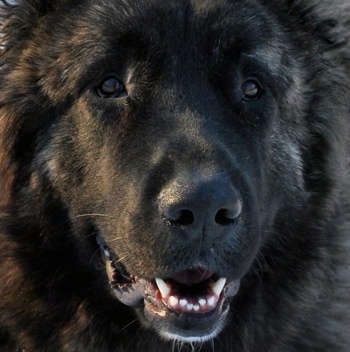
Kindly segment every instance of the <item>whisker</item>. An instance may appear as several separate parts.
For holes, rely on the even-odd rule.
[[[134,324],[139,320],[137,318],[135,319],[126,325],[121,329],[117,331],[117,335],[118,334],[122,332],[129,327]]]
[[[121,240],[129,238],[129,236],[128,235],[124,235],[126,236],[114,237],[110,242],[109,240],[110,243],[114,242],[118,240]]]
[[[78,240],[76,244],[76,248],[81,245],[81,243],[85,241],[91,237],[96,236],[97,234],[97,232],[94,232],[90,233],[84,236],[78,238]]]
[[[113,218],[113,216],[105,214],[99,213],[85,213],[87,214],[82,214],[76,215],[76,218],[84,217],[95,216],[106,217]]]
[[[116,262],[117,263],[118,263],[124,260],[130,256],[130,254],[128,253],[118,259]]]
[[[94,259],[96,255],[98,255],[99,252],[100,254],[100,249],[96,249],[91,256],[89,265],[94,265],[94,266],[97,270],[101,270],[105,268],[105,265],[101,264],[103,263],[101,262],[98,268],[95,264],[95,263]]]
[[[215,344],[214,339],[211,339],[210,343],[211,345],[212,352],[215,352]]]

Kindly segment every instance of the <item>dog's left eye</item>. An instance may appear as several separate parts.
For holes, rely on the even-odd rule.
[[[114,76],[109,76],[105,78],[104,78],[97,87],[96,91],[99,96],[103,98],[108,98],[125,96],[126,94],[126,90],[124,85],[119,79]]]
[[[259,98],[262,90],[258,82],[254,81],[256,80],[249,80],[245,81],[241,86],[242,98],[245,100],[255,100]]]

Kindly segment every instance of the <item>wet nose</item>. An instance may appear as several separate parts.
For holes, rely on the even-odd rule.
[[[242,201],[239,193],[229,180],[217,178],[209,180],[203,180],[195,182],[176,181],[169,185],[161,194],[161,216],[169,223],[173,225],[181,225],[189,234],[192,229],[193,233],[198,233],[198,230],[210,229],[214,229],[216,234],[222,228],[235,223],[241,214],[242,208]]]

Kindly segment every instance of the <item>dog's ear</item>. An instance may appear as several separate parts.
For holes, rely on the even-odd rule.
[[[332,17],[330,13],[324,10],[321,14],[320,19],[320,23],[318,28],[318,34],[322,41],[320,48],[321,53],[324,59],[329,62],[334,62],[338,63],[345,68],[347,75],[350,75],[350,22],[348,19],[350,16],[350,7],[346,5],[344,0],[344,5],[336,10],[340,13],[333,17]],[[337,20],[333,19],[337,17]]]
[[[66,0],[0,0],[0,5],[2,24],[6,23],[6,19],[8,20],[12,20],[12,24],[17,23],[34,23],[43,16],[52,11],[60,5],[69,2]]]
[[[38,25],[42,18],[48,14],[59,10],[62,6],[75,3],[75,1],[61,0],[0,0],[0,39],[2,47],[9,46],[13,43],[18,44],[24,40],[26,40],[35,27]]]

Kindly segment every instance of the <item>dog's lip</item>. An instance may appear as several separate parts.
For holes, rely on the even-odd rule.
[[[186,342],[203,341],[210,339],[218,333],[216,332],[223,327],[226,317],[230,307],[230,300],[229,298],[232,293],[236,294],[239,286],[239,282],[229,283],[223,290],[216,303],[211,307],[203,307],[197,304],[197,309],[194,309],[195,304],[191,303],[191,307],[187,311],[175,309],[167,306],[162,299],[155,299],[155,295],[145,296],[143,313],[146,319],[154,325],[157,331],[166,339],[173,338],[177,340]],[[157,289],[155,289],[157,294]]]
[[[239,286],[239,280],[233,281],[229,281],[225,278],[220,276],[213,271],[202,266],[193,267],[170,274],[165,277],[159,277],[149,280],[130,275],[113,253],[104,243],[102,239],[97,238],[106,266],[107,273],[111,287],[117,299],[124,304],[133,307],[146,302],[145,307],[152,307],[157,311],[165,309],[178,314],[192,314],[207,313],[213,311],[221,304],[224,299],[234,296],[238,292]]]

